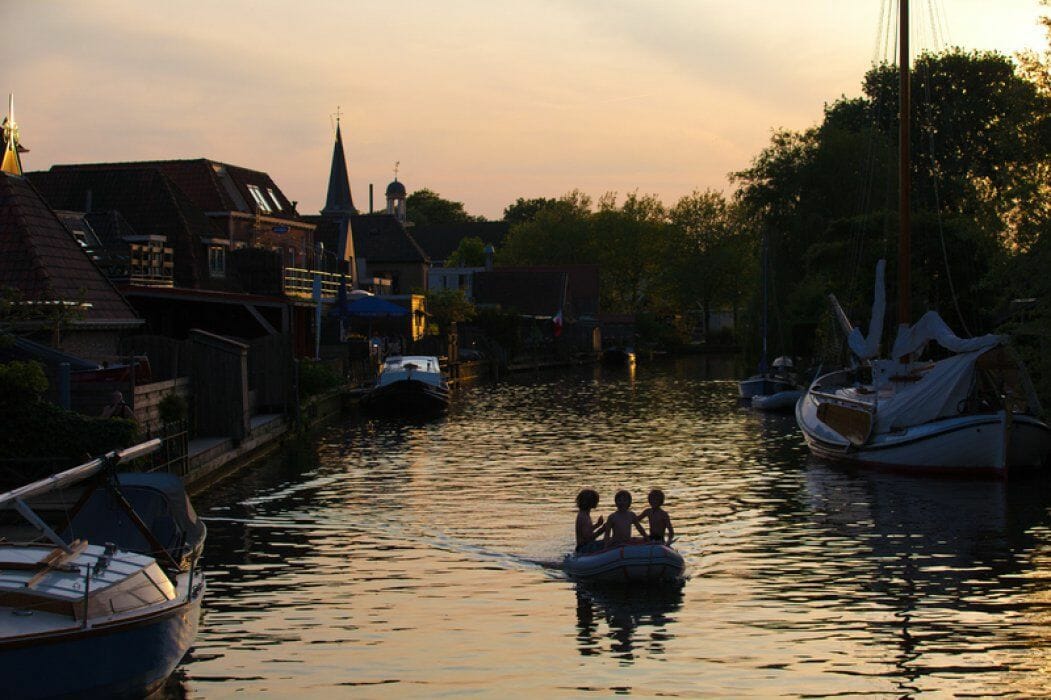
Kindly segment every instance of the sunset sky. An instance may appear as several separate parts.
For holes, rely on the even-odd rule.
[[[0,6],[5,38],[0,49],[2,93],[14,93],[28,171],[59,163],[205,157],[269,172],[304,214],[323,206],[333,134],[330,115],[340,106],[353,197],[359,209],[368,209],[368,183],[376,186],[376,208],[399,160],[400,178],[411,192],[424,186],[465,205],[469,212],[497,219],[516,197],[555,197],[575,188],[597,197],[605,191],[655,193],[669,204],[696,188],[729,190],[726,173],[746,167],[776,128],[803,129],[819,121],[823,104],[842,94],[858,95],[861,77],[876,56],[883,0],[535,0],[352,2],[341,0],[231,0],[30,2],[5,0]],[[914,46],[934,48],[946,44],[1005,52],[1047,47],[1038,0],[913,0]],[[930,29],[932,16],[943,19],[940,43]]]

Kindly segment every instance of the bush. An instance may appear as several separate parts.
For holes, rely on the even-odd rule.
[[[333,368],[321,362],[303,359],[299,363],[299,397],[303,399],[326,391],[340,387],[345,383],[343,377]]]
[[[164,396],[158,404],[158,411],[162,422],[166,424],[175,423],[183,420],[187,417],[188,409],[186,399],[180,394],[173,392]]]
[[[41,395],[48,389],[48,381],[41,364],[34,361],[13,361],[0,365],[0,402],[21,405],[37,402]]]
[[[27,458],[52,459],[58,462],[80,462],[107,452],[135,444],[138,438],[138,426],[134,421],[112,418],[88,417],[45,402],[37,402],[18,406],[5,403],[0,408],[0,418],[5,428],[0,433],[0,453],[4,458],[23,459]]]

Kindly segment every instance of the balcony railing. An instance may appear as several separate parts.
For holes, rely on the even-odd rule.
[[[283,288],[285,295],[300,298],[313,299],[313,287],[315,276],[320,277],[322,299],[331,300],[337,298],[340,281],[340,275],[335,273],[297,268],[284,267]]]

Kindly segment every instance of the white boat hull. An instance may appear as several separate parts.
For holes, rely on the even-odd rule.
[[[790,413],[803,394],[802,390],[796,389],[791,389],[768,395],[757,395],[752,397],[751,402],[754,409],[767,412],[781,412]]]
[[[1046,465],[1051,447],[1051,431],[1042,421],[1027,415],[1013,415],[1007,418],[1001,413],[966,415],[936,420],[906,429],[873,435],[862,445],[856,447],[817,418],[817,400],[808,395],[796,405],[796,418],[808,445],[814,455],[823,459],[910,471],[950,471],[964,474],[992,473],[1005,474],[1010,471],[1042,468]]]

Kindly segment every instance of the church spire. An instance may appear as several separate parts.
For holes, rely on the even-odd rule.
[[[349,215],[358,213],[353,203],[348,176],[339,120],[340,114],[337,107],[336,122],[336,136],[332,159],[328,188],[325,207],[320,211],[324,215]]]
[[[22,168],[18,152],[26,150],[20,148],[18,127],[15,120],[13,95],[9,95],[9,115],[4,120],[2,126],[3,136],[3,150],[2,163],[0,163],[0,170],[15,175],[22,175]]]

